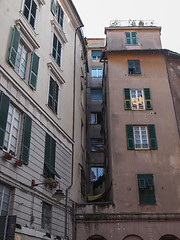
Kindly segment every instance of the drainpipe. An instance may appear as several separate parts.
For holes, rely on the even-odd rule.
[[[75,128],[75,85],[76,75],[75,77],[76,71],[76,42],[77,32],[80,31],[78,30],[84,26],[82,25],[75,30],[74,47],[74,61],[73,78],[73,116],[72,133],[72,139],[74,143]],[[71,183],[66,190],[65,208],[65,239],[69,240],[68,231],[68,195],[69,191],[73,184],[73,178],[74,160],[74,144],[72,146],[72,164],[71,179]],[[75,228],[73,226],[73,240],[77,239],[76,238]]]

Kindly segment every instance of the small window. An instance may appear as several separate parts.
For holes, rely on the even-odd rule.
[[[104,150],[104,146],[103,139],[101,138],[91,138],[91,151],[94,152],[102,152]]]
[[[94,77],[102,77],[103,75],[103,69],[101,68],[93,68],[91,74],[92,72],[91,76]]]
[[[139,197],[139,203],[142,204],[147,204],[151,205],[152,204],[156,204],[155,196],[154,187],[153,175],[151,174],[138,174],[138,181]]]
[[[35,28],[36,13],[37,7],[37,6],[34,0],[25,0],[24,4],[24,8],[23,13],[26,18],[32,27]]]
[[[95,113],[91,113],[90,118],[90,123],[93,124],[101,124],[102,122],[102,113],[101,112],[97,112]]]
[[[54,33],[53,40],[52,55],[59,67],[61,66],[61,50],[62,46],[56,35]]]
[[[4,216],[8,215],[9,202],[10,196],[10,188],[7,187],[7,186],[0,184],[0,216]]]
[[[137,33],[135,32],[127,32],[125,33],[126,39],[126,44],[129,45],[137,45],[138,44],[137,39]]]
[[[16,26],[14,26],[11,43],[8,60],[9,60],[9,62],[22,79],[24,79],[29,85],[32,89],[36,90],[37,81],[39,62],[39,58],[36,54],[35,52],[28,50],[28,48],[21,42],[21,38],[20,33],[17,29]],[[27,66],[27,64],[29,61],[31,65]]]
[[[91,100],[102,100],[102,89],[91,89]]]
[[[58,105],[58,101],[59,87],[56,81],[52,79],[54,78],[50,77],[49,89],[48,104],[48,105],[52,111],[56,114],[57,114]]]
[[[52,209],[51,205],[47,204],[48,203],[43,202],[42,207],[42,211],[41,224],[41,228],[49,231],[51,230],[51,223],[52,213]]]
[[[60,25],[62,28],[63,26],[64,13],[62,8],[59,4],[58,1],[54,0],[52,0],[51,6],[51,10],[52,14],[53,14]]]
[[[100,59],[102,51],[100,50],[92,50],[91,53],[92,60],[93,59],[95,60]]]
[[[130,75],[141,74],[140,61],[141,60],[128,60],[128,74]]]
[[[130,150],[134,150],[132,149],[138,150],[147,149],[156,150],[157,148],[157,142],[156,137],[155,126],[152,124],[150,124],[146,126],[140,126],[126,125],[127,143],[127,149]]]
[[[104,171],[103,167],[91,167],[91,180],[92,182],[97,181],[100,176],[103,176]]]

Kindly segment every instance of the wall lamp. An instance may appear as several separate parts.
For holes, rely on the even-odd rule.
[[[58,201],[60,201],[65,198],[65,194],[63,192],[60,188],[60,182],[53,180],[55,181],[48,181],[48,180],[44,182],[36,183],[35,180],[32,180],[31,185],[32,189],[33,188],[40,185],[47,184],[54,187],[55,189],[59,184],[59,190],[58,188],[52,196],[54,198]]]

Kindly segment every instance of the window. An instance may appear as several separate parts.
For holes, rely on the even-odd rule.
[[[150,93],[150,89],[149,88],[145,88],[140,90],[139,89],[137,90],[133,89],[133,90],[126,88],[124,90],[124,102],[125,110],[151,110],[152,108]]]
[[[0,148],[5,149],[8,151],[12,151],[13,152],[17,155],[19,147],[18,146],[21,141],[21,146],[19,159],[25,164],[27,165],[28,164],[29,156],[30,145],[32,120],[27,114],[23,114],[11,104],[10,105],[10,100],[8,96],[7,96],[2,92],[0,92],[0,117],[1,115],[0,122]],[[21,130],[21,126],[23,126],[22,131]]]
[[[138,174],[138,181],[139,197],[139,203],[142,204],[156,204],[154,189],[154,185],[153,176],[152,174]]]
[[[91,167],[91,180],[92,182],[97,181],[100,176],[103,176],[103,171],[104,173],[103,167]]]
[[[100,50],[93,50],[92,49],[91,54],[92,59],[100,59],[102,51]]]
[[[90,118],[90,123],[93,124],[101,124],[102,122],[102,113],[101,112],[97,112],[95,113],[91,113]]]
[[[44,202],[42,204],[42,212],[41,225],[42,229],[45,229],[49,231],[51,230],[51,216],[52,214],[51,205],[48,204]]]
[[[141,74],[140,61],[141,60],[128,60],[128,74],[130,75]]]
[[[102,100],[102,89],[91,89],[91,100]]]
[[[85,173],[83,169],[81,169],[81,193],[83,197],[85,197],[86,191],[86,178]]]
[[[125,32],[126,40],[126,44],[129,45],[137,45],[138,44],[137,39],[137,33],[135,32]]]
[[[36,90],[37,80],[38,71],[39,63],[39,58],[36,54],[35,52],[30,52],[32,53],[28,54],[28,50],[21,42],[20,34],[15,25],[14,27],[11,42],[11,44],[9,54],[9,59],[8,57],[9,62],[22,79],[24,79],[26,80],[31,87],[35,90]],[[29,70],[29,78],[27,79],[25,79],[26,77],[27,65],[28,57],[31,57],[30,66],[28,70]]]
[[[92,71],[92,77],[102,77],[103,76],[103,72],[102,68],[93,68]]]
[[[24,8],[23,13],[26,18],[32,27],[35,28],[35,24],[36,14],[37,6],[34,0],[25,0],[24,4]]]
[[[104,147],[103,139],[101,138],[91,138],[91,151],[94,152],[99,152],[103,151]]]
[[[7,186],[0,184],[0,216],[4,216],[8,215],[9,200],[10,198],[10,188],[7,187]]]
[[[55,170],[55,162],[56,146],[56,141],[47,133],[46,132],[45,147],[44,164],[44,174],[46,178],[54,178],[55,176],[55,175],[60,178],[60,177],[56,171]]]
[[[52,14],[53,14],[60,25],[62,27],[63,27],[63,23],[64,13],[61,6],[59,5],[58,1],[54,0],[52,0],[51,6],[51,10]]]
[[[52,111],[56,114],[57,114],[58,102],[59,87],[56,81],[53,80],[51,76],[50,78],[49,89],[48,104],[48,105]]]
[[[60,67],[61,63],[61,48],[62,48],[61,44],[58,39],[56,35],[54,33],[53,42],[52,55],[59,67]]]
[[[138,150],[143,149],[147,149],[156,150],[157,148],[157,142],[156,137],[155,126],[152,124],[145,126],[140,126],[126,125],[127,143],[127,149],[130,150],[134,149]]]

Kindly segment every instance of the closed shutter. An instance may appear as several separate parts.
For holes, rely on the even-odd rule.
[[[26,113],[24,116],[24,122],[22,138],[21,150],[20,159],[25,165],[28,165],[29,159],[30,142],[31,136],[31,132],[32,120]]]
[[[33,51],[31,59],[31,64],[29,78],[29,85],[35,90],[36,90],[37,80],[38,70],[39,62],[39,58]]]
[[[144,88],[145,103],[146,110],[151,110],[152,108],[151,100],[150,93],[150,89],[148,88]]]
[[[153,124],[149,124],[151,125],[148,125],[148,133],[149,141],[150,149],[155,150],[158,148],[157,145],[157,141],[156,137],[155,126]]]
[[[135,69],[135,73],[138,74],[142,73],[141,72],[140,64],[140,60],[134,60]]]
[[[125,88],[124,91],[124,104],[125,110],[131,110],[131,104],[130,93],[130,89],[129,88]]]
[[[137,33],[135,32],[130,33],[133,35],[131,35],[132,37],[132,44],[135,45],[137,44]]]
[[[128,150],[132,150],[135,149],[134,142],[133,126],[134,125],[126,125],[126,130],[127,144],[127,148]]]
[[[131,41],[130,32],[126,32],[125,34],[126,38],[126,44],[130,45],[131,43]]]
[[[0,93],[0,148],[3,148],[4,144],[4,140],[6,128],[7,118],[8,114],[9,104],[10,101],[9,97],[5,95],[1,90]]]
[[[15,64],[16,58],[18,47],[20,40],[20,34],[15,25],[14,27],[12,36],[10,48],[9,55],[8,59],[11,65],[15,68]]]

